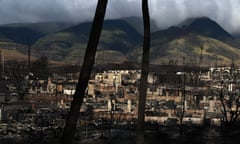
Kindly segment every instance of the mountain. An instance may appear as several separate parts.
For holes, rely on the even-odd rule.
[[[225,40],[233,39],[233,37],[227,32],[218,24],[214,21],[206,17],[202,17],[198,18],[193,18],[186,20],[182,23],[181,24],[182,28],[195,33],[205,36],[209,37],[222,41],[227,41]]]
[[[16,23],[10,24],[0,25],[0,48],[4,49],[13,50],[14,54],[16,50],[24,55],[28,54],[27,53],[27,49],[29,45],[32,45],[41,38],[52,33],[56,32],[74,25],[76,23],[58,22],[46,22],[42,23]],[[37,53],[39,53],[33,51],[32,54]],[[12,58],[13,57],[9,58],[12,59]]]
[[[11,42],[20,44],[25,45],[31,45],[35,43],[36,41],[42,37],[47,35],[61,30],[74,25],[74,23],[55,22],[51,22],[47,23],[16,23],[10,24],[0,25],[0,41],[4,42]]]
[[[50,58],[57,60],[72,61],[79,60],[79,57],[83,57],[86,46],[88,41],[89,33],[91,26],[91,22],[86,22],[60,31],[46,36],[38,40],[33,46],[35,50],[48,53]],[[106,20],[103,25],[103,29],[101,35],[98,48],[99,51],[105,51],[103,55],[110,55],[107,53],[112,53],[112,51],[116,51],[119,55],[121,57],[141,42],[141,36],[133,27],[123,20]],[[107,59],[102,56],[102,59]]]
[[[27,47],[27,45],[31,45],[36,42],[39,38],[43,36],[44,35],[36,31],[23,27],[13,27],[1,26],[0,29],[0,49],[2,49],[9,50],[8,54],[9,53],[13,52],[14,56],[6,55],[6,60],[9,60],[14,59],[14,58],[16,55],[17,59],[22,59],[24,56],[21,55],[26,55]],[[22,54],[19,54],[20,53]]]
[[[34,31],[36,31],[45,35],[51,34],[52,33],[57,32],[59,31],[75,25],[77,24],[73,22],[37,22],[35,23],[16,23],[1,25],[0,27],[17,28],[26,28],[30,29]]]
[[[116,20],[106,20],[105,22],[104,20],[102,33],[100,39],[100,49],[107,49],[120,51],[124,53],[127,53],[131,47],[137,44],[141,41],[141,35],[130,25],[126,22],[122,20],[117,20],[119,19]],[[90,29],[91,27],[91,23],[87,22],[89,23],[84,23],[70,28],[62,31],[60,32],[65,32],[75,34],[75,35],[82,34],[87,37],[89,36]]]
[[[212,66],[219,65],[227,65],[231,63],[232,62],[232,58],[237,61],[240,57],[240,50],[218,40],[211,38],[190,33],[176,39],[174,39],[163,45],[163,46],[167,49],[161,51],[159,50],[163,47],[160,45],[156,45],[152,48],[152,52],[156,55],[156,57],[153,61],[153,62],[157,62],[161,59],[165,61],[162,62],[192,65]],[[163,57],[159,59],[157,55],[157,53],[162,53],[162,51],[164,51],[165,52]]]
[[[150,50],[151,58],[151,63],[156,64],[166,64],[183,65],[183,64],[195,66],[205,66],[224,65],[228,65],[232,62],[232,58],[235,62],[239,62],[240,54],[240,50],[234,46],[234,42],[233,37],[215,22],[207,18],[197,18],[195,19],[190,19],[185,21],[180,25],[171,27],[165,30],[162,30],[152,33],[151,42],[151,52]],[[128,59],[136,62],[140,62],[142,52],[140,47],[134,49],[128,53]]]
[[[137,32],[143,35],[143,21],[141,17],[124,17],[126,18],[121,18],[121,20],[123,20],[133,27],[134,28],[135,28]],[[151,19],[150,21],[151,27],[151,32],[154,32],[159,30],[159,29],[155,21]]]
[[[0,39],[3,41],[12,41],[16,43],[28,45],[26,44],[32,44],[36,42],[40,37],[45,36],[42,33],[32,30],[28,28],[22,27],[0,27]]]
[[[169,27],[168,29],[162,30],[152,30],[151,39],[151,47],[150,51],[152,64],[174,64],[181,65],[185,64],[189,65],[200,66],[229,65],[233,59],[236,63],[240,62],[240,55],[239,46],[240,42],[238,38],[234,37],[226,31],[214,21],[205,17],[201,17],[199,18],[189,19],[176,26]],[[88,40],[91,22],[84,22],[86,23],[75,24],[71,23],[67,24],[54,23],[34,24],[10,25],[7,27],[0,27],[0,48],[5,48],[10,47],[17,50],[20,48],[25,50],[21,52],[26,54],[26,45],[24,38],[26,39],[24,35],[30,33],[28,36],[33,36],[32,55],[37,56],[45,55],[51,60],[53,60],[70,63],[81,63],[84,55]],[[96,58],[96,63],[100,64],[113,63],[119,63],[127,61],[134,62],[141,62],[142,44],[142,22],[141,18],[135,17],[130,17],[103,21],[104,23],[103,28],[98,47]]]

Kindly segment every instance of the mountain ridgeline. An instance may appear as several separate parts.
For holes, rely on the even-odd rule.
[[[189,19],[176,26],[169,27],[168,29],[162,30],[157,30],[156,24],[152,20],[151,48],[150,52],[152,64],[177,65],[210,66],[223,65],[229,65],[233,60],[237,65],[240,61],[240,51],[238,46],[239,42],[235,37],[230,34],[214,21],[205,17]],[[69,63],[81,63],[84,55],[92,22],[79,23],[81,24],[69,23],[44,23],[17,25],[19,24],[0,26],[0,48],[11,49],[15,46],[15,50],[21,49],[25,46],[30,44],[32,49],[32,55],[37,57],[43,55],[47,56],[51,60],[59,61]],[[96,57],[96,63],[100,64],[113,63],[122,63],[126,61],[141,63],[142,45],[142,22],[141,18],[131,17],[130,18],[126,18],[110,20],[105,20],[102,31],[98,47],[98,51]],[[20,50],[19,51],[24,52],[24,50]]]
[[[22,27],[0,27],[0,41],[10,41],[21,44],[27,45],[27,44],[31,45],[35,43],[38,39],[44,36],[45,35],[41,33],[28,28]]]

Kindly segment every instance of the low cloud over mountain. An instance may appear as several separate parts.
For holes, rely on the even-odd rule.
[[[149,2],[149,6],[151,17],[157,23],[159,28],[164,29],[170,26],[175,25],[179,23],[185,19],[192,17],[199,17],[204,16],[208,17],[212,19],[221,25],[226,30],[231,33],[235,33],[239,32],[240,28],[239,24],[240,22],[239,12],[240,2],[239,0],[206,0],[202,1],[192,0],[151,0]],[[88,21],[92,20],[95,10],[97,0],[29,0],[0,0],[0,14],[1,24],[6,23],[34,22],[57,21],[74,21],[81,22]],[[109,19],[124,17],[135,16],[141,16],[141,1],[137,0],[109,0],[109,2],[106,17]]]

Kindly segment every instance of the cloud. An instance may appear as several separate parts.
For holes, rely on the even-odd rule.
[[[188,18],[206,16],[216,21],[228,31],[231,32],[239,31],[238,30],[240,27],[238,24],[240,21],[239,12],[238,10],[240,6],[240,1],[238,0],[200,0],[202,1],[192,0],[152,0],[150,3],[152,18],[155,19],[159,26],[163,27],[167,27],[176,24],[180,23],[183,20]]]
[[[240,0],[149,0],[149,8],[152,20],[153,18],[160,28],[166,28],[170,26],[175,25],[186,19],[190,17],[197,17],[206,16],[216,21],[228,31],[231,32],[240,31],[240,19],[238,10],[240,6]],[[98,0],[0,0],[0,23],[32,22],[47,21],[76,21],[78,22],[89,21],[93,18],[96,6]],[[109,0],[107,9],[106,18],[115,18],[133,16],[141,16],[141,0]]]
[[[93,0],[69,0],[71,1],[63,0],[20,0],[22,1],[16,0],[1,0],[0,3],[0,19],[4,19],[0,21],[2,23],[28,22],[49,21],[83,21],[88,20],[90,19],[92,15],[91,11],[94,11],[96,5]]]

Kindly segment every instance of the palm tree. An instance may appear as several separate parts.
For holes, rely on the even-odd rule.
[[[79,113],[83,100],[90,76],[93,65],[94,64],[97,47],[101,33],[103,23],[105,15],[108,0],[98,0],[97,6],[90,34],[87,47],[86,50],[83,63],[80,74],[79,73],[79,78],[77,86],[76,91],[73,97],[73,102],[72,100],[70,111],[68,115],[63,133],[61,141],[62,144],[71,144],[74,136],[74,133],[76,125],[79,115]]]
[[[142,10],[144,26],[144,34],[143,45],[142,64],[141,78],[140,81],[139,90],[138,109],[137,131],[136,142],[138,144],[143,144],[144,142],[144,121],[146,97],[147,84],[147,80],[149,69],[149,58],[150,40],[150,18],[148,8],[148,0],[142,0]]]

